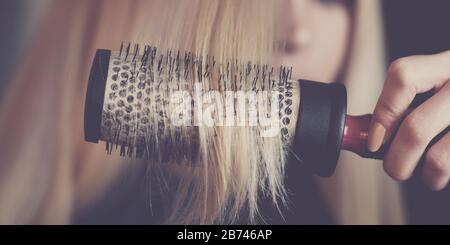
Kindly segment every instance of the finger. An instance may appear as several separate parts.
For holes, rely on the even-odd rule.
[[[433,138],[445,129],[450,123],[450,83],[447,83],[439,92],[422,104],[406,117],[402,123],[390,146],[388,153],[385,157],[384,166],[387,173],[392,177],[398,180],[405,180],[409,178],[424,152],[427,146]]]
[[[450,51],[437,54],[406,57],[393,62],[389,69],[383,90],[375,108],[370,130],[369,129],[368,149],[371,151],[377,151],[380,147],[393,133],[401,120],[404,116],[405,112],[417,94],[442,87],[450,78]]]
[[[426,154],[425,159],[425,164],[422,178],[424,182],[430,189],[435,190],[441,190],[447,185],[450,178],[450,133],[448,133],[429,149]]]

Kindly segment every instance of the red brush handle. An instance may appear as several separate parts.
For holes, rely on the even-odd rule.
[[[343,150],[348,150],[353,152],[363,157],[370,158],[379,159],[383,159],[387,152],[391,143],[393,137],[387,142],[376,152],[371,152],[367,150],[367,146],[368,134],[370,124],[372,116],[370,113],[365,115],[355,116],[346,115],[343,138],[341,148]],[[450,132],[450,126],[438,135],[430,142],[430,146],[436,142],[443,137],[446,133]]]

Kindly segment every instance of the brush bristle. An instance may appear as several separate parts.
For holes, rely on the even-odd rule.
[[[175,91],[193,91],[199,85],[204,94],[213,91],[253,91],[257,93],[263,91],[275,91],[279,92],[278,98],[279,110],[278,114],[281,126],[281,137],[286,138],[288,134],[288,127],[292,110],[292,68],[283,66],[276,68],[265,65],[256,64],[234,60],[228,60],[223,63],[218,63],[213,56],[199,56],[193,53],[169,50],[160,51],[155,47],[147,45],[142,48],[138,45],[121,45],[120,50],[111,54],[104,98],[100,139],[106,142],[106,149],[109,154],[115,149],[119,149],[121,156],[153,158],[160,161],[170,160],[176,162],[183,162],[196,157],[198,142],[196,125],[182,127],[174,125],[171,121],[174,109],[171,105],[171,97]],[[169,148],[175,141],[178,149],[176,152],[164,150]]]

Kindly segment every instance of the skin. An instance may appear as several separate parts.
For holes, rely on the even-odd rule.
[[[384,161],[385,172],[395,179],[403,181],[410,177],[422,158],[425,162],[423,176],[424,183],[432,190],[440,190],[446,186],[450,178],[450,134],[446,135],[426,152],[426,148],[432,139],[450,124],[450,50],[439,54],[405,57],[393,62],[390,66],[383,90],[375,109],[371,129],[369,135],[369,150],[376,151],[383,142],[393,136],[393,141]],[[300,78],[326,82],[335,82],[344,63],[351,32],[351,15],[343,1],[337,0],[294,0],[289,2],[288,23],[284,38],[286,43],[286,48],[280,55],[283,63],[294,67],[294,79]],[[407,115],[406,111],[416,94],[426,92],[431,90],[436,91],[435,95]],[[398,128],[397,134],[392,134]]]
[[[448,133],[426,151],[427,146],[433,138],[450,125],[450,50],[434,55],[421,55],[408,57],[397,60],[391,64],[382,93],[375,109],[369,141],[384,141],[392,137],[394,138],[384,162],[384,167],[387,173],[396,180],[403,181],[409,179],[420,161],[424,159],[424,169],[422,175],[424,183],[432,190],[441,190],[448,184],[450,176],[450,133]],[[410,113],[406,114],[406,110],[416,95],[428,91],[435,91],[434,95]],[[381,130],[376,130],[375,124],[381,125]],[[393,136],[393,131],[398,127],[398,132]],[[384,127],[386,134],[382,133]]]
[[[294,0],[289,2],[288,11],[288,20],[285,39],[286,47],[281,54],[281,59],[285,65],[292,66],[294,71],[293,78],[299,79],[299,78],[330,83],[335,81],[344,64],[345,57],[347,54],[347,47],[350,40],[351,24],[351,17],[349,12],[343,2],[338,0]]]

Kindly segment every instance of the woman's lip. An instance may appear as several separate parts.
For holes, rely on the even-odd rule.
[[[296,53],[299,49],[298,46],[295,42],[287,41],[284,47],[284,53],[286,53],[288,55],[292,55]]]

